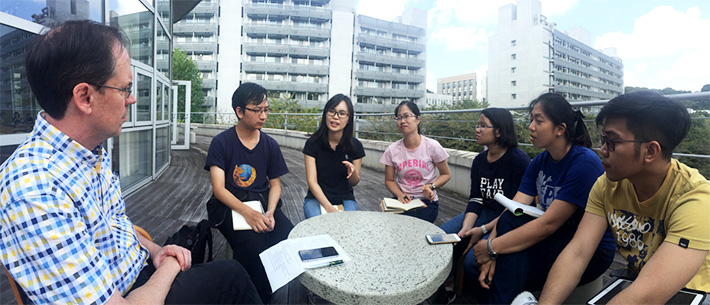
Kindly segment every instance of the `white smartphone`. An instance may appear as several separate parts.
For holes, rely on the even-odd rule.
[[[449,234],[430,234],[426,235],[426,237],[427,241],[431,244],[453,243],[459,242],[461,240],[457,234],[453,233]]]

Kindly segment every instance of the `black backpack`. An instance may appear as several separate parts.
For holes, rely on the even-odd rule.
[[[167,239],[164,245],[173,244],[181,246],[191,251],[192,257],[192,266],[202,263],[212,261],[212,233],[208,221],[203,219],[195,226],[184,225],[177,232]],[[205,256],[206,248],[208,248],[207,258]]]

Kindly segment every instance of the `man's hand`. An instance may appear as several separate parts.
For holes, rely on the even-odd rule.
[[[176,259],[180,267],[180,271],[187,271],[191,266],[191,252],[185,248],[175,245],[167,245],[163,247],[152,257],[155,268],[158,269],[163,262],[166,257],[172,257]]]
[[[265,217],[266,217],[268,221],[267,224],[268,228],[268,232],[272,231],[274,229],[275,225],[275,220],[273,215],[275,211],[272,211],[270,210],[265,213]]]
[[[464,256],[468,253],[470,249],[474,247],[479,240],[483,237],[483,233],[480,227],[475,227],[464,232],[462,231],[458,233],[459,237],[463,238],[467,237],[471,237],[468,245],[465,251],[464,250],[463,256]]]
[[[476,258],[479,265],[482,265],[490,261],[491,261],[488,251],[487,243],[487,239],[481,239],[483,240],[479,240],[473,248],[474,254]]]
[[[272,220],[269,220],[267,216],[249,208],[242,216],[244,217],[246,221],[252,228],[255,232],[260,233],[264,233],[270,231],[271,224]],[[273,220],[273,211],[272,213],[272,218]]]
[[[490,260],[490,261],[486,263],[481,265],[480,269],[479,282],[481,286],[482,287],[486,289],[490,289],[490,285],[493,279],[493,278],[495,271],[496,262],[492,260]]]

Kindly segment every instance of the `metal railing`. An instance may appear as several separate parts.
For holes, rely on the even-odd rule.
[[[685,102],[689,109],[701,109],[691,111],[692,123],[690,133],[676,149],[674,156],[691,166],[699,169],[706,178],[710,178],[710,92],[667,95],[670,99]],[[460,110],[451,110],[421,111],[421,127],[422,133],[437,140],[447,148],[480,152],[486,148],[475,143],[475,126],[478,122],[478,114],[484,109],[464,109]],[[392,113],[358,113],[355,117],[355,127],[356,137],[363,139],[394,141],[400,139],[401,135],[397,129]],[[312,132],[317,129],[323,113],[271,113],[265,127],[279,129]],[[600,147],[599,132],[594,120],[596,114],[609,100],[573,102],[571,103],[574,109],[581,109],[586,116],[585,122],[596,150]],[[527,126],[529,119],[527,106],[505,108],[511,111],[515,121],[519,144],[529,155],[533,156],[541,151],[529,144]],[[205,112],[207,113],[192,113],[192,123],[233,125],[238,122],[234,113],[223,113]]]

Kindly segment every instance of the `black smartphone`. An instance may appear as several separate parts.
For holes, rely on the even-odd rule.
[[[334,247],[330,246],[330,247],[311,249],[299,250],[299,256],[301,257],[302,261],[306,261],[318,259],[327,257],[336,256],[339,254]]]

